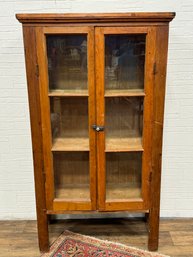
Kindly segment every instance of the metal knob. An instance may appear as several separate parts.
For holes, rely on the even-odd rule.
[[[95,131],[100,132],[100,131],[104,131],[104,126],[92,125],[92,127]]]

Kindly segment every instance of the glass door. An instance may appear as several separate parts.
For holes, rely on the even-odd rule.
[[[145,27],[141,28],[116,27],[116,28],[105,27],[96,29],[96,54],[98,57],[96,60],[97,82],[96,80],[97,96],[97,126],[104,128],[97,133],[98,147],[98,188],[99,210],[146,210],[148,203],[149,182],[151,169],[151,146],[150,142],[151,132],[151,106],[150,102],[151,96],[151,89],[153,79],[150,73],[153,66],[153,52],[151,52],[151,30]]]
[[[95,101],[94,86],[94,65],[93,61],[94,49],[94,32],[93,28],[83,27],[84,28],[76,27],[67,28],[57,27],[49,27],[43,29],[39,35],[39,56],[41,65],[40,70],[41,87],[42,117],[45,164],[46,170],[46,200],[48,210],[89,210],[96,209],[96,201],[95,138],[95,134],[90,125],[95,123],[95,109],[93,103]],[[44,51],[44,57],[40,54]],[[41,50],[42,41],[44,43]]]

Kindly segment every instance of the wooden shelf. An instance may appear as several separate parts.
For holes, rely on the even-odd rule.
[[[78,200],[90,201],[90,188],[89,184],[80,185],[78,184],[73,184],[69,185],[64,185],[64,187],[62,188],[56,188],[55,195],[55,197],[59,199],[72,200],[72,201],[75,200],[77,201]]]
[[[52,151],[89,151],[89,139],[87,138],[83,138],[80,137],[76,138],[57,138],[53,140]]]
[[[140,185],[114,184],[108,184],[106,188],[106,199],[107,201],[122,200],[127,200],[135,198],[141,198],[141,189]],[[81,185],[72,183],[74,184],[68,185],[64,185],[64,187],[62,188],[56,188],[55,195],[57,199],[73,200],[82,200],[89,201],[90,199],[90,189],[89,184],[81,184]]]
[[[106,138],[106,145],[105,152],[121,152],[138,151],[143,151],[142,142],[142,138],[140,137],[133,137],[129,138]]]
[[[109,201],[120,200],[124,200],[136,198],[141,198],[141,189],[140,185],[136,184],[137,185],[129,185],[121,183],[122,184],[107,184],[106,191],[106,200]]]
[[[116,97],[127,96],[131,97],[138,96],[145,96],[145,93],[143,89],[123,89],[125,90],[121,89],[108,89],[110,90],[106,90],[105,93],[105,97]]]
[[[139,151],[143,151],[142,142],[142,138],[140,137],[133,137],[129,138],[106,138],[106,145],[105,152],[120,152]],[[56,138],[53,140],[52,151],[89,151],[89,139],[87,138],[83,138],[80,137],[76,138]]]
[[[79,97],[77,96],[87,97],[88,95],[88,91],[87,89],[83,89],[67,90],[61,90],[57,89],[55,90],[50,90],[48,94],[51,97],[72,97],[70,96],[75,97],[73,96]]]

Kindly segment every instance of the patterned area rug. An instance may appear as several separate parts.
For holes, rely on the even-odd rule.
[[[65,231],[52,245],[49,252],[40,256],[43,257],[170,257],[168,256],[157,253],[154,253],[127,246],[125,245],[111,242],[97,239],[93,237],[86,236],[70,232],[71,231]]]

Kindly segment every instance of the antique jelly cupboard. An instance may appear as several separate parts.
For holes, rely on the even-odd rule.
[[[164,104],[169,22],[174,18],[175,13],[120,13],[92,14],[16,14],[17,19],[23,24],[23,30],[32,136],[36,195],[39,245],[42,252],[48,251],[49,247],[48,224],[48,215],[55,214],[75,213],[122,212],[144,212],[148,218],[149,233],[148,248],[155,251],[158,247],[161,170],[162,139]]]

